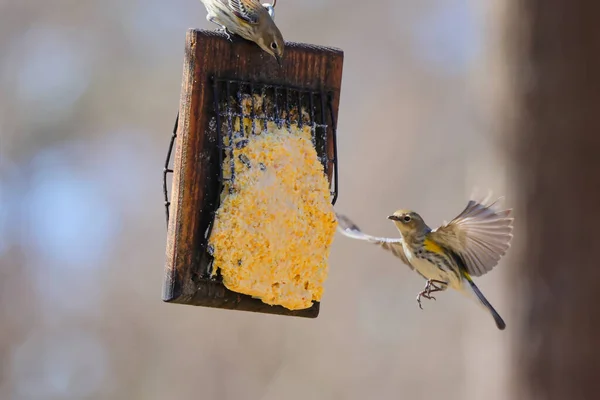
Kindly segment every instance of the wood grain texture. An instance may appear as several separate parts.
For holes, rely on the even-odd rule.
[[[260,84],[278,85],[328,93],[331,99],[331,116],[328,116],[329,158],[334,158],[335,127],[332,121],[337,121],[342,74],[343,52],[337,49],[298,43],[287,42],[282,68],[278,66],[276,60],[251,43],[235,37],[231,43],[224,34],[212,31],[191,30],[187,32],[179,113],[178,137],[176,146],[166,253],[167,257],[163,290],[163,301],[184,304],[314,318],[318,315],[320,304],[316,301],[310,309],[291,311],[279,306],[271,306],[251,297],[230,291],[221,283],[206,276],[206,265],[211,260],[206,250],[206,232],[213,218],[218,199],[218,175],[220,166],[218,161],[217,132],[208,128],[210,120],[215,114],[212,82],[213,78],[242,80]],[[328,179],[332,179],[331,168]]]

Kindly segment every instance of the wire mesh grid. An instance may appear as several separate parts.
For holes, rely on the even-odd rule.
[[[337,200],[337,150],[335,144],[335,135],[333,139],[333,156],[329,157],[328,114],[333,119],[331,111],[331,93],[315,92],[274,85],[262,85],[248,82],[213,78],[214,106],[216,113],[216,124],[221,152],[219,161],[222,166],[219,180],[224,185],[235,180],[234,161],[233,157],[234,147],[239,149],[247,144],[247,139],[242,124],[234,125],[234,118],[249,119],[252,124],[251,133],[255,134],[267,129],[268,122],[274,122],[279,129],[285,126],[291,134],[291,126],[296,125],[301,129],[306,126],[310,126],[312,141],[327,176],[332,166],[335,170],[331,185],[332,204]],[[225,155],[229,155],[229,166],[222,165]],[[229,167],[229,174],[223,173]]]
[[[213,228],[214,216],[220,205],[222,195],[233,191],[235,179],[235,169],[234,150],[242,148],[248,143],[248,132],[245,131],[243,121],[248,119],[251,124],[250,134],[254,135],[267,130],[269,123],[273,123],[279,128],[284,128],[291,133],[294,124],[300,129],[310,127],[312,141],[326,176],[330,176],[330,191],[333,205],[337,199],[338,192],[336,126],[332,105],[332,92],[315,91],[268,84],[261,84],[229,79],[221,79],[212,77],[213,97],[213,115],[215,123],[208,128],[216,131],[219,169],[217,197],[212,212],[212,218],[204,237],[204,244],[209,260],[200,263],[206,266],[200,274],[203,279],[221,281],[221,274],[212,275],[212,250],[207,243]],[[167,187],[167,178],[174,170],[170,168],[171,156],[177,135],[178,115],[171,138],[163,172],[163,188],[166,220],[168,226],[170,202]],[[242,122],[235,124],[235,118]]]

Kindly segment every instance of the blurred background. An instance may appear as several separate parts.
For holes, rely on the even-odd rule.
[[[450,290],[418,309],[414,298],[425,282],[381,249],[337,235],[331,251],[330,270],[319,318],[311,320],[166,304],[161,301],[166,233],[161,186],[162,168],[179,101],[186,29],[215,27],[205,21],[206,10],[199,1],[0,0],[0,399],[353,399],[376,398],[510,399],[527,318],[513,279],[525,232],[518,220],[514,247],[493,272],[476,281],[507,322],[508,330],[500,332],[485,312]],[[353,218],[368,234],[396,236],[396,230],[385,217],[399,207],[416,209],[434,227],[460,213],[473,188],[506,196],[507,207],[528,203],[511,177],[526,170],[519,168],[514,143],[519,105],[512,100],[515,71],[524,82],[533,68],[514,69],[510,43],[516,41],[505,2],[466,0],[386,0],[350,4],[345,0],[279,2],[275,16],[286,40],[332,46],[346,51],[339,117],[340,196],[335,209]]]

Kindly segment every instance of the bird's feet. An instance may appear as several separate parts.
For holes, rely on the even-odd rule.
[[[227,28],[218,21],[214,15],[208,14],[206,18],[207,20],[208,21],[218,26],[218,28],[216,28],[217,33],[218,32],[224,33],[229,41],[231,42],[232,40],[231,36],[227,30]]]
[[[230,34],[224,26],[222,27],[217,29],[217,31],[221,32],[225,34],[228,41],[232,42],[232,38]]]
[[[435,300],[437,299],[430,294],[438,291],[442,291],[446,289],[447,282],[436,280],[428,280],[426,284],[424,289],[418,294],[416,299],[418,304],[419,308],[423,309],[421,301],[421,297],[431,300]],[[437,287],[436,284],[442,285]]]
[[[423,310],[422,304],[421,301],[421,297],[423,297],[430,300],[436,300],[435,297],[432,296],[427,293],[427,290],[424,290],[420,292],[416,298],[418,305],[421,310]]]

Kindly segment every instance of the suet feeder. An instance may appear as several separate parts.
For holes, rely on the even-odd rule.
[[[235,37],[230,41],[220,32],[190,29],[187,34],[179,112],[164,170],[164,188],[168,230],[163,298],[165,302],[284,315],[316,318],[321,304],[315,300],[309,308],[291,310],[280,305],[269,305],[257,298],[227,289],[220,274],[214,274],[214,251],[208,243],[214,227],[216,215],[225,193],[235,181],[236,173],[233,167],[232,149],[241,142],[237,140],[242,132],[244,118],[251,118],[253,132],[256,124],[276,124],[280,129],[296,124],[310,133],[312,142],[329,184],[331,204],[336,203],[338,182],[337,175],[338,169],[336,128],[342,76],[343,52],[337,49],[287,41],[281,67],[255,44]],[[167,174],[172,172],[171,199],[167,195]],[[259,97],[265,105],[258,112],[254,102]],[[244,110],[243,99],[251,99],[252,106]],[[173,167],[169,165],[170,154],[175,149]],[[242,127],[232,122],[232,118],[241,119]]]

